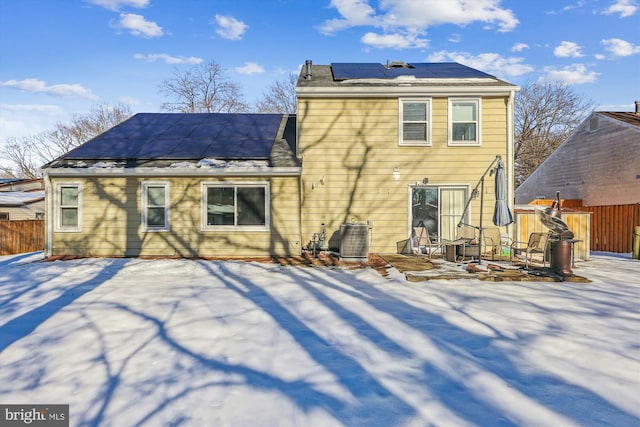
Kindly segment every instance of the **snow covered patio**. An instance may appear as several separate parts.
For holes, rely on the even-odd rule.
[[[578,274],[588,277],[592,283],[518,282],[485,282],[474,279],[409,282],[397,271],[384,278],[372,269],[312,268],[272,264],[189,260],[89,259],[37,263],[40,253],[0,258],[0,399],[1,403],[70,404],[71,426],[428,426],[627,426],[640,424],[640,262],[611,254],[595,254],[592,261],[579,264]]]

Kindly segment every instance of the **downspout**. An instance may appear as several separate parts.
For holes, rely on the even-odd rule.
[[[44,255],[45,259],[52,255],[53,243],[53,194],[51,180],[49,175],[46,171],[43,175],[43,178],[45,186],[45,198],[46,202],[45,207],[45,242]]]
[[[507,177],[507,202],[510,209],[515,214],[514,209],[515,191],[514,187],[515,179],[514,152],[514,105],[515,91],[511,90],[509,95],[507,107]],[[513,237],[513,230],[512,225],[507,225],[507,232],[512,239]]]

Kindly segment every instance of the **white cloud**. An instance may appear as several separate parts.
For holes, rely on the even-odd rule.
[[[129,13],[121,13],[119,22],[113,25],[114,27],[128,31],[133,35],[148,38],[162,36],[164,33],[162,28],[155,22],[145,20],[145,18],[141,15]]]
[[[252,74],[259,74],[264,73],[264,68],[256,63],[254,62],[245,62],[244,66],[235,68],[235,71],[241,74],[251,75]]]
[[[19,138],[34,135],[47,130],[53,129],[56,123],[68,118],[68,116],[62,108],[56,105],[0,104],[0,127],[2,130],[2,136],[6,138]]]
[[[330,34],[344,29],[356,26],[377,26],[381,23],[375,16],[375,10],[368,4],[368,0],[332,0],[330,6],[336,8],[342,19],[334,19],[326,21],[320,28],[320,31],[326,34]]]
[[[516,43],[511,49],[512,52],[520,52],[526,49],[529,49],[529,45],[525,43]]]
[[[568,5],[559,10],[554,10],[547,12],[548,14],[553,15],[560,14],[564,12],[570,11],[570,10],[582,8],[586,4],[584,0],[579,0],[577,3]]]
[[[610,7],[603,11],[604,14],[619,14],[619,17],[622,18],[628,17],[634,15],[638,9],[637,2],[634,0],[616,0]]]
[[[562,41],[561,44],[554,49],[554,55],[557,57],[570,57],[575,58],[584,56],[581,49],[583,49],[579,45],[574,42]]]
[[[136,53],[134,56],[135,59],[143,60],[149,62],[163,61],[168,64],[198,64],[202,62],[202,58],[194,57],[193,56],[189,57],[179,56],[177,57],[162,53],[160,54],[151,54],[143,55],[145,54]]]
[[[582,64],[575,64],[559,69],[552,67],[544,67],[544,74],[539,80],[544,81],[559,82],[567,84],[577,84],[592,83],[596,81],[598,73],[592,71],[588,71],[586,66]]]
[[[407,31],[422,32],[430,26],[446,24],[466,25],[475,22],[482,22],[497,26],[499,31],[511,31],[517,26],[519,22],[510,9],[505,9],[500,7],[501,0],[387,0],[379,2],[380,10],[376,11],[370,4],[368,0],[332,0],[331,4],[342,17],[326,21],[320,28],[321,32],[329,34],[351,27],[362,26],[372,26],[382,28],[386,31],[399,28]]]
[[[25,79],[20,81],[16,80],[0,81],[0,86],[13,88],[19,90],[32,93],[40,93],[53,96],[66,97],[73,97],[94,100],[100,99],[88,89],[79,84],[58,84],[48,86],[44,81],[36,79]]]
[[[397,34],[378,34],[371,32],[367,32],[360,40],[365,44],[377,48],[391,48],[395,49],[414,48],[424,48],[428,47],[428,40],[423,38],[419,38],[417,34],[409,34],[405,35],[396,33]]]
[[[150,0],[85,0],[86,2],[94,4],[100,6],[109,10],[115,11],[119,10],[123,6],[128,6],[136,8],[143,8],[148,6]]]
[[[241,40],[248,26],[244,22],[240,21],[235,18],[231,16],[215,15],[214,19],[216,26],[216,33],[222,37],[229,40]]]
[[[453,33],[448,39],[449,42],[454,43],[458,43],[462,42],[462,35],[457,33]]]
[[[129,96],[120,96],[117,101],[123,104],[131,106],[138,105],[142,105],[143,101],[138,98]]]
[[[595,108],[596,111],[607,111],[611,112],[613,111],[624,112],[631,112],[635,111],[635,103],[632,102],[627,104],[602,104]]]
[[[634,45],[631,43],[621,39],[615,38],[609,39],[604,39],[600,42],[605,46],[605,50],[617,57],[631,56],[631,55],[640,53],[640,45]]]
[[[428,60],[432,62],[443,62],[450,61],[457,62],[490,74],[503,78],[515,77],[535,71],[533,67],[524,63],[524,58],[518,57],[510,57],[506,58],[496,53],[482,53],[478,55],[473,55],[466,52],[460,52],[438,51],[429,56]]]

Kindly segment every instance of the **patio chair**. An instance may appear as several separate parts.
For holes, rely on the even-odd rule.
[[[502,247],[510,247],[512,243],[511,238],[505,235],[502,235],[498,227],[488,227],[482,229],[482,254],[491,254],[491,261],[495,260],[496,255],[500,255]]]
[[[547,255],[547,249],[549,242],[549,237],[550,233],[546,232],[535,232],[530,234],[529,238],[527,242],[513,242],[511,246],[511,252],[510,259],[513,264],[513,257],[519,254],[525,254],[525,268],[529,266],[533,259],[533,255],[537,254],[541,254],[543,267],[546,265]]]
[[[433,238],[429,236],[427,228],[422,226],[417,227],[413,227],[413,231],[411,239],[412,252],[415,254],[426,254],[430,260],[433,253],[440,249],[441,251],[441,246],[439,243],[437,238]]]

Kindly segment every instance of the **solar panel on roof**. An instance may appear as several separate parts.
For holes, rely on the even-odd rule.
[[[135,158],[137,153],[139,150],[139,144],[131,143],[128,140],[114,141],[114,142],[108,146],[106,150],[102,152],[99,156],[81,157],[79,158],[102,159],[112,159],[123,160],[133,158]]]
[[[271,150],[271,146],[266,144],[262,141],[250,140],[246,140],[236,146],[235,154],[233,154],[234,158],[240,159],[244,158],[261,159],[268,159]]]
[[[267,158],[278,133],[282,116],[278,114],[163,114],[143,113],[135,116],[70,152],[63,158],[70,159],[91,159],[95,160],[110,159],[122,160],[129,159],[199,159],[204,157],[225,159],[226,158]]]
[[[147,159],[161,158],[165,158],[181,141],[171,138],[173,139],[161,139],[149,140],[142,144],[139,149],[135,155],[136,158]]]
[[[417,78],[495,78],[488,74],[464,65],[457,63],[413,63],[409,64],[405,67],[388,67],[382,64],[376,63],[332,63],[331,66],[334,80],[363,79],[391,79],[401,76],[413,76]]]

